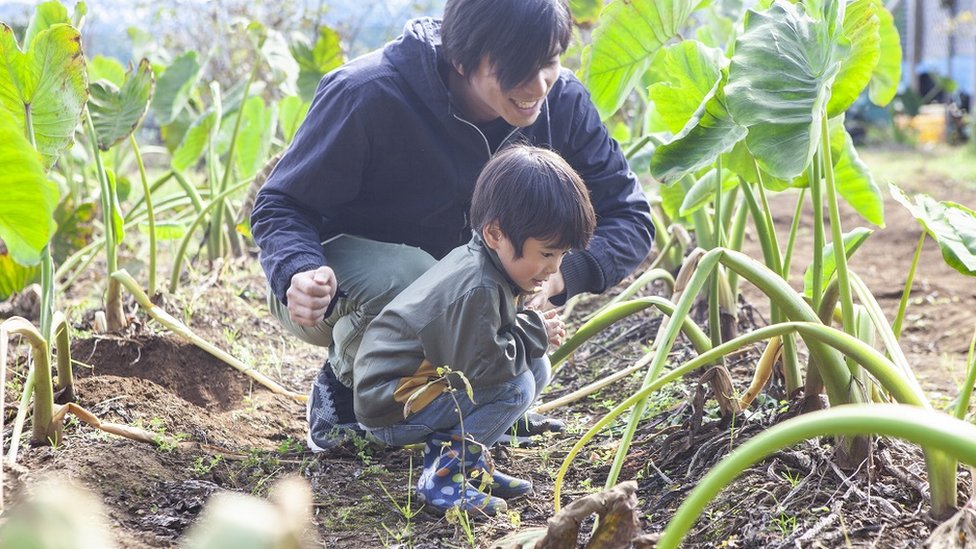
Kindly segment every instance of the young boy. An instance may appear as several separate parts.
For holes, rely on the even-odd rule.
[[[582,180],[559,155],[544,149],[515,144],[491,159],[477,180],[469,216],[474,235],[467,245],[459,246],[393,299],[367,328],[354,367],[354,406],[357,419],[379,440],[394,446],[425,442],[423,470],[418,483],[418,499],[440,512],[455,507],[495,514],[508,508],[505,499],[530,493],[532,483],[494,470],[486,452],[527,410],[550,380],[550,364],[546,354],[549,344],[559,344],[564,333],[560,319],[552,312],[545,314],[522,306],[526,297],[540,290],[570,250],[585,249],[596,225],[595,215]],[[473,399],[465,391],[466,382],[471,387]]]

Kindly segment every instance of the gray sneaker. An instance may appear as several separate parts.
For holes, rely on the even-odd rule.
[[[306,440],[309,447],[313,452],[322,452],[344,444],[355,436],[363,437],[366,433],[362,426],[356,421],[353,409],[353,391],[341,383],[336,377],[330,364],[326,362],[315,379],[307,402],[306,417],[309,424],[309,428]]]

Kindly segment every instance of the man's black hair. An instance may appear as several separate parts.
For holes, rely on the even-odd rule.
[[[487,56],[492,64],[502,89],[508,91],[525,81],[552,59],[566,50],[571,36],[571,17],[566,0],[448,0],[445,6],[441,31],[442,43],[448,62],[463,69],[466,78],[478,68],[483,58]]]
[[[587,188],[579,176],[560,155],[549,150],[525,145],[512,145],[493,157],[484,168],[476,183],[470,213],[471,225],[480,235],[484,228],[494,222],[513,245],[516,259],[522,257],[524,243],[529,238],[539,239],[557,248],[569,248],[582,249],[586,247],[595,229],[596,221]]]

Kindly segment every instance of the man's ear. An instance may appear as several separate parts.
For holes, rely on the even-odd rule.
[[[501,230],[497,222],[491,222],[482,229],[482,236],[487,246],[492,249],[497,251],[504,236],[504,234]]]

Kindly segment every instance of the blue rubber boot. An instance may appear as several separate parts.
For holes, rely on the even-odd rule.
[[[491,516],[507,511],[507,504],[503,499],[486,494],[470,486],[467,481],[471,473],[479,474],[480,470],[470,470],[465,466],[472,463],[466,452],[466,446],[476,446],[475,442],[466,444],[462,440],[442,435],[433,435],[427,440],[423,453],[423,470],[418,481],[417,493],[418,499],[431,509],[441,512],[445,512],[454,507],[467,512],[479,512]]]
[[[469,483],[478,490],[499,498],[507,499],[522,496],[532,492],[532,485],[531,481],[517,478],[499,471],[495,468],[489,452],[483,445],[472,441],[467,441],[466,450],[467,468],[474,472],[469,474]]]

